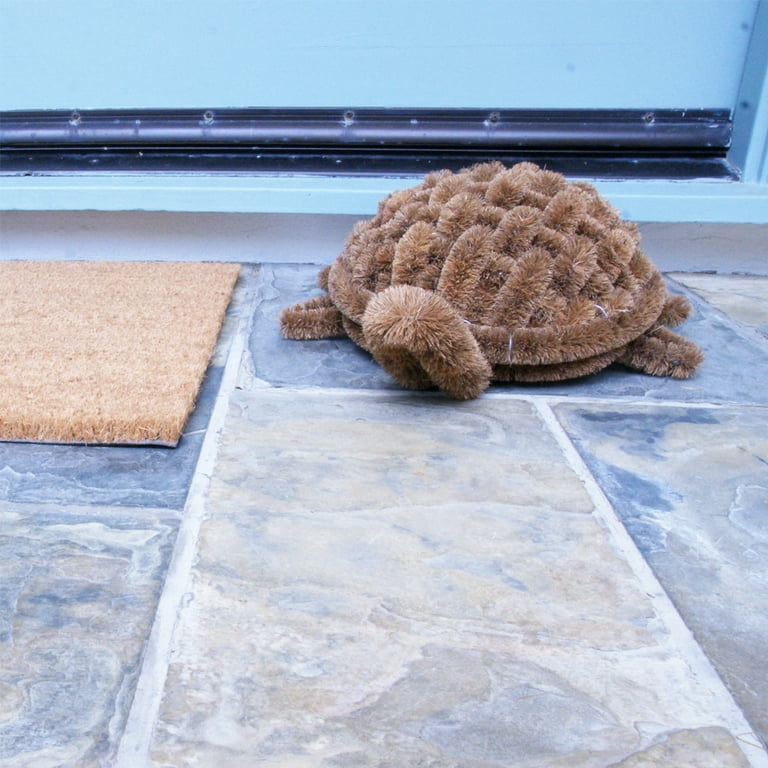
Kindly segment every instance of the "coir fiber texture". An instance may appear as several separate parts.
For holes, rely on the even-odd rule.
[[[325,293],[281,312],[282,333],[288,339],[313,339],[347,335],[370,354],[402,386],[413,389],[438,388],[457,400],[478,397],[492,381],[546,382],[584,376],[616,363],[653,375],[688,378],[704,358],[698,346],[668,328],[685,320],[691,308],[684,297],[669,295],[662,276],[639,247],[640,231],[626,220],[589,183],[569,181],[563,176],[525,161],[510,168],[496,162],[475,165],[457,173],[446,170],[428,174],[419,186],[396,191],[382,201],[374,218],[357,223],[335,263],[321,270],[318,282]]]
[[[92,444],[143,444],[176,445],[192,410],[240,270],[237,264],[213,263],[93,262],[0,262],[0,440]]]

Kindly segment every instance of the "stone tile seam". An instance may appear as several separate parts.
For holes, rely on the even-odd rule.
[[[530,402],[530,403],[541,402],[552,404],[604,405],[609,404],[625,407],[649,406],[654,408],[719,410],[744,409],[754,409],[758,410],[768,408],[768,403],[748,402],[733,400],[719,402],[707,401],[691,401],[670,399],[658,400],[646,397],[626,396],[610,396],[564,395],[543,393],[539,394],[504,392],[484,392],[483,398],[498,400],[506,399]]]
[[[635,575],[657,614],[669,630],[671,644],[680,650],[686,662],[701,683],[717,694],[716,698],[721,704],[719,713],[725,726],[729,728],[753,768],[768,768],[768,754],[720,676],[679,613],[650,566],[637,547],[573,442],[545,398],[536,398],[530,402],[545,426],[558,445],[566,462],[582,483],[594,506],[594,516],[608,533],[610,540]]]
[[[237,328],[232,338],[222,379],[212,411],[184,508],[181,522],[150,634],[145,649],[134,695],[112,768],[138,768],[149,764],[149,753],[172,656],[181,612],[189,599],[189,590],[201,527],[206,513],[206,497],[219,448],[221,432],[224,426],[232,393],[236,388],[241,362],[246,352],[256,297],[252,280],[243,299]]]
[[[736,409],[760,410],[768,408],[768,403],[733,401],[714,402],[710,401],[658,400],[643,397],[601,396],[592,397],[581,395],[574,396],[551,394],[534,394],[518,392],[486,392],[480,397],[485,400],[507,400],[533,403],[539,401],[556,404],[600,405],[613,404],[624,407],[648,406],[662,409],[669,408],[729,410]],[[411,397],[415,399],[446,398],[441,392],[415,392],[395,388],[384,389],[344,387],[294,386],[276,386],[263,379],[243,376],[246,382],[242,388],[272,393],[276,396],[312,396],[325,395],[337,397],[346,396],[374,399],[390,397],[399,398]]]

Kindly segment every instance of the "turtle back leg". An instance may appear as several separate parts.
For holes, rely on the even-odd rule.
[[[284,309],[280,316],[280,323],[283,336],[288,339],[297,340],[309,340],[340,337],[347,335],[344,327],[342,314],[333,303],[328,293],[328,278],[331,266],[327,266],[320,271],[318,278],[318,282],[321,289],[327,293]]]
[[[651,375],[664,376],[681,379],[690,378],[702,361],[704,355],[697,345],[672,331],[667,326],[678,326],[690,315],[691,305],[682,295],[667,296],[656,326],[627,345],[617,360],[618,362]]]
[[[284,309],[280,316],[281,331],[286,339],[303,340],[342,337],[346,335],[342,320],[342,314],[333,303],[329,295],[325,294]]]
[[[664,376],[680,379],[689,378],[695,371],[703,359],[703,354],[696,344],[663,326],[653,329],[629,343],[618,358],[617,362],[651,375]]]

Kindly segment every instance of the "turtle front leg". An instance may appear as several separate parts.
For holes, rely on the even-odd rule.
[[[333,303],[330,296],[326,294],[287,308],[283,310],[280,316],[281,329],[284,337],[288,339],[299,340],[320,339],[346,336],[342,320],[342,314]]]
[[[665,327],[656,327],[628,344],[616,361],[627,366],[655,376],[667,376],[678,379],[690,378],[703,360],[704,355],[697,345]]]

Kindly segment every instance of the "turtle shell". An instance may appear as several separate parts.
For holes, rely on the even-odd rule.
[[[409,284],[443,295],[469,325],[491,365],[541,367],[579,361],[579,375],[606,366],[612,353],[648,330],[660,315],[668,295],[660,273],[640,250],[637,226],[622,219],[589,183],[570,183],[560,174],[524,162],[509,169],[499,163],[487,163],[456,173],[445,171],[429,174],[419,186],[394,193],[382,201],[375,217],[356,226],[330,273],[327,285],[332,299],[347,320],[346,331],[365,347],[359,325],[371,295],[395,284]],[[509,378],[544,378],[547,371],[508,371]]]
[[[640,249],[638,227],[621,219],[617,211],[587,182],[568,182],[564,176],[527,162],[508,168],[500,163],[479,164],[456,173],[447,170],[428,174],[420,185],[395,192],[380,202],[376,216],[355,226],[337,260],[321,274],[321,282],[339,316],[340,330],[377,356],[363,322],[373,298],[397,286],[409,286],[443,298],[469,330],[496,380],[547,381],[583,375],[603,368],[626,354],[628,344],[662,325],[678,322],[687,315],[687,303],[680,297],[669,297],[661,274]],[[673,363],[661,371],[672,376]],[[294,338],[311,338],[307,335],[285,333]],[[646,348],[642,354],[661,354]],[[284,329],[291,319],[283,316]]]

